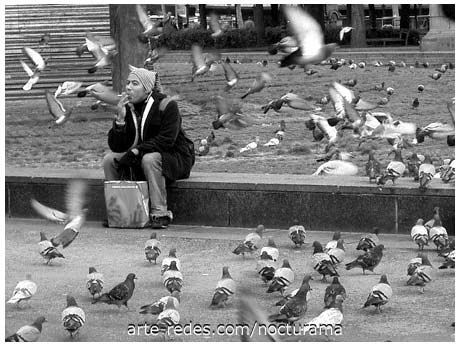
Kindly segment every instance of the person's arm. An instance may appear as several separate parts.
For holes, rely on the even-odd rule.
[[[128,102],[127,95],[124,93],[117,106],[118,110],[114,118],[112,127],[108,134],[108,144],[111,150],[115,152],[124,152],[128,150],[131,145],[132,139],[132,135],[128,134],[126,123],[127,112]]]

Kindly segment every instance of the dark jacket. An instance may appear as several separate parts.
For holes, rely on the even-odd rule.
[[[141,126],[137,120],[136,112],[127,105],[126,106],[125,126],[118,126],[114,121],[113,125],[108,134],[108,145],[113,152],[124,152],[134,148],[138,148],[140,159],[145,153],[158,152],[162,155],[162,171],[164,176],[170,181],[181,179],[188,178],[195,159],[193,144],[187,137],[181,126],[182,121],[176,101],[170,100],[163,112],[159,110],[161,100],[167,96],[157,92],[152,92],[151,96],[148,97],[141,109],[141,118],[147,104],[148,99],[153,97],[153,103],[149,112],[144,122],[142,134],[142,139],[138,139],[136,131]]]

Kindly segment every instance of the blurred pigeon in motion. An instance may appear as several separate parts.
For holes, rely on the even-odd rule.
[[[227,128],[233,130],[240,130],[247,127],[251,125],[251,123],[249,119],[242,114],[241,108],[235,100],[222,97],[222,96],[213,97],[217,112],[217,117],[212,123],[213,128],[216,130],[220,128]]]
[[[50,91],[46,90],[45,91],[45,96],[49,112],[55,120],[53,124],[56,125],[61,125],[67,121],[72,112],[72,108],[66,109],[63,105]]]
[[[429,237],[428,232],[426,228],[423,224],[423,219],[418,219],[415,225],[412,227],[411,232],[411,237],[414,242],[414,243],[418,245],[419,250],[423,250],[424,246],[427,246],[428,244]]]
[[[147,43],[149,37],[158,38],[163,32],[163,28],[158,26],[158,24],[151,20],[147,14],[147,13],[142,5],[137,4],[136,7],[138,18],[144,30],[139,36],[138,34],[138,39],[143,43]]]
[[[278,99],[274,99],[269,102],[261,107],[262,110],[265,115],[270,109],[272,109],[276,112],[280,112],[281,107],[284,105],[285,101],[285,100],[281,98],[276,98]]]
[[[317,128],[327,137],[328,141],[326,148],[327,153],[331,148],[333,146],[337,143],[339,139],[339,135],[338,131],[336,127],[330,125],[331,119],[327,119],[320,115],[314,114],[310,114],[308,119],[305,123],[308,129],[315,130],[313,129]]]
[[[298,45],[297,41],[294,37],[290,36],[287,36],[282,38],[279,42],[272,44],[269,49],[268,52],[270,55],[274,55],[280,52],[284,54],[288,54],[292,53],[298,49]]]
[[[64,256],[53,246],[52,242],[48,240],[44,232],[40,232],[40,237],[41,239],[39,243],[39,252],[42,257],[46,260],[47,260],[46,264],[49,265],[51,261],[55,258],[64,258]]]
[[[234,254],[238,255],[242,254],[244,258],[245,253],[252,253],[257,250],[259,250],[262,246],[262,235],[266,228],[262,225],[258,225],[255,231],[250,233],[245,237],[244,241],[239,244],[233,251]]]
[[[306,313],[307,309],[307,293],[311,290],[309,282],[312,276],[306,275],[303,280],[301,286],[295,295],[286,301],[286,303],[280,308],[278,313],[269,316],[268,319],[273,322],[277,322],[292,323],[297,321],[303,317]]]
[[[87,279],[86,286],[88,290],[93,298],[100,295],[102,291],[104,282],[103,275],[102,273],[97,272],[97,270],[93,267],[89,267],[89,272],[87,275]]]
[[[201,46],[197,45],[198,44],[193,44],[191,48],[192,60],[193,67],[192,68],[192,73],[191,82],[193,82],[195,77],[202,75],[206,73],[211,69],[211,65],[216,64],[221,59],[221,55],[215,53],[211,54],[209,53],[205,55],[203,54]]]
[[[268,241],[268,245],[261,248],[260,253],[260,255],[265,252],[272,260],[276,262],[277,261],[279,256],[279,252],[278,248],[277,248],[273,238],[271,237],[269,237]]]
[[[229,272],[228,266],[224,266],[222,270],[222,278],[218,282],[216,287],[214,293],[210,306],[225,307],[230,299],[234,294],[236,290],[236,284]]]
[[[360,238],[357,245],[356,250],[362,250],[366,252],[375,247],[380,243],[378,236],[380,232],[380,231],[378,227],[374,227],[373,226],[372,233],[364,235],[364,236]]]
[[[335,175],[340,176],[344,175],[346,176],[357,175],[359,169],[354,163],[346,161],[340,160],[332,160],[323,164],[312,174],[313,176],[324,175]]]
[[[239,77],[237,73],[232,66],[228,63],[224,61],[222,61],[222,66],[224,70],[224,74],[226,81],[226,85],[224,89],[225,92],[227,92],[236,85],[239,79]]]
[[[379,161],[375,158],[375,153],[373,150],[369,150],[369,157],[367,162],[366,163],[365,168],[366,174],[369,178],[370,183],[372,180],[376,181],[378,176],[381,174],[381,165]]]
[[[281,97],[280,99],[284,101],[284,105],[285,104],[293,109],[309,111],[319,111],[322,109],[316,107],[311,103],[307,100],[294,93],[290,92]]]
[[[169,270],[171,264],[174,260],[177,270],[181,271],[180,270],[181,268],[181,264],[180,261],[176,255],[176,248],[171,248],[167,257],[166,257],[162,260],[161,271],[161,275],[163,276],[166,271]]]
[[[385,305],[391,299],[393,291],[387,279],[387,275],[381,275],[380,281],[377,285],[373,286],[363,307],[364,308],[371,306],[371,305],[375,306],[377,311],[381,314],[381,306]]]
[[[24,70],[27,74],[29,78],[28,82],[23,86],[23,90],[28,91],[32,88],[32,86],[38,82],[40,75],[40,73],[44,70],[46,65],[46,61],[42,57],[37,51],[29,47],[24,47],[23,50],[27,56],[35,65],[32,70],[24,61],[20,60],[20,62]]]
[[[370,270],[368,271],[374,272],[375,267],[377,267],[382,259],[384,246],[383,244],[380,244],[375,247],[367,251],[366,253],[359,256],[353,261],[345,265],[346,266],[346,270],[350,270],[357,267],[361,267],[364,275],[366,270]]]
[[[279,291],[282,295],[288,286],[294,281],[295,275],[287,259],[284,259],[281,267],[276,270],[272,281],[268,289],[267,288],[267,293],[270,293]]]
[[[331,284],[326,287],[325,291],[324,300],[325,308],[331,308],[335,302],[337,297],[337,296],[341,295],[344,300],[346,297],[346,291],[342,284],[339,281],[339,277],[335,276],[334,276]]]
[[[151,264],[152,260],[156,265],[157,261],[156,261],[161,252],[161,246],[160,242],[157,238],[157,236],[156,232],[152,232],[152,233],[149,240],[147,240],[144,246],[144,250],[146,258]]]
[[[162,297],[158,300],[150,304],[142,306],[140,309],[139,313],[142,314],[150,314],[155,315],[159,314],[164,310],[169,299],[170,298],[172,298],[174,305],[174,306],[177,310],[179,308],[180,300],[180,292],[178,291],[173,291],[170,295]]]
[[[300,247],[305,243],[306,235],[306,231],[304,227],[305,226],[299,225],[299,220],[294,220],[294,225],[290,226],[288,231],[288,235],[290,239],[294,243],[295,247]]]
[[[432,275],[431,277],[432,269],[432,265],[428,259],[427,255],[423,252],[421,255],[421,264],[417,266],[413,273],[407,281],[407,285],[414,286],[418,286],[421,293],[424,293],[424,288],[427,283],[432,281]]]
[[[86,34],[85,43],[76,48],[76,53],[79,57],[86,52],[90,53],[90,52],[88,48],[86,37],[87,38],[94,43],[101,46],[103,50],[103,52],[107,52],[116,50],[116,44],[114,39],[110,36],[100,36],[90,32],[91,31],[86,31]]]
[[[111,305],[117,305],[119,309],[123,304],[129,311],[128,302],[132,297],[135,287],[134,279],[137,279],[135,273],[130,273],[123,282],[118,284],[107,293],[103,293],[100,297],[92,299],[92,304],[96,303],[101,302]]]
[[[339,40],[342,41],[343,41],[344,35],[354,29],[355,28],[348,26],[346,26],[342,28],[339,33]]]
[[[270,255],[265,251],[261,253],[260,258],[257,262],[256,270],[260,276],[264,283],[266,283],[272,280],[273,280],[274,274],[276,269],[275,264],[275,263]]]
[[[84,97],[88,94],[97,99],[98,101],[112,105],[117,105],[119,102],[122,96],[115,92],[112,87],[106,85],[98,82],[85,88],[85,90],[78,93],[77,95],[79,98]]]
[[[27,273],[26,279],[18,282],[14,290],[11,298],[7,302],[7,303],[19,305],[22,302],[28,302],[37,291],[37,285],[32,279],[31,275]]]
[[[37,342],[40,337],[43,323],[47,321],[42,315],[35,320],[32,324],[23,326],[19,329],[13,334],[5,338],[5,342]]]
[[[248,91],[240,98],[242,99],[246,98],[248,95],[252,94],[257,93],[263,90],[266,86],[272,79],[271,75],[265,72],[261,72],[256,78],[253,82],[252,86],[248,89]]]
[[[384,173],[378,177],[376,181],[377,185],[385,185],[388,180],[392,180],[393,184],[395,183],[396,179],[400,177],[404,174],[406,167],[403,161],[401,154],[401,149],[391,149],[390,154],[394,153],[394,159],[388,164],[386,169]]]
[[[67,307],[63,311],[61,317],[62,323],[65,330],[69,332],[71,338],[75,338],[75,336],[79,333],[80,329],[84,326],[86,318],[83,309],[79,307],[74,297],[68,294],[66,299],[67,303]]]
[[[69,182],[66,189],[66,204],[67,212],[65,213],[45,206],[34,199],[31,199],[32,208],[41,216],[49,220],[57,223],[66,224],[63,231],[51,239],[51,243],[56,247],[60,245],[64,248],[70,245],[77,236],[83,224],[84,224],[87,210],[83,208],[85,204],[86,200],[87,183],[83,180],[75,179]]]
[[[62,95],[65,96],[70,95],[77,92],[82,86],[83,82],[73,81],[66,81],[64,82],[58,86],[54,94],[54,97],[57,98]]]
[[[183,286],[183,277],[182,273],[178,270],[176,263],[176,261],[171,261],[171,263],[168,270],[164,272],[163,277],[163,283],[165,287],[171,294],[175,291],[176,291],[180,292]]]
[[[436,173],[436,169],[434,165],[432,163],[431,157],[427,155],[425,155],[425,157],[424,162],[420,165],[419,170],[418,176],[419,178],[419,188],[422,189],[426,189],[429,184],[435,175]]]
[[[113,60],[114,56],[118,54],[118,51],[116,50],[116,46],[107,48],[107,45],[105,48],[103,45],[92,33],[88,31],[85,38],[87,50],[92,54],[95,59],[95,63],[92,67],[88,69],[88,73],[93,74],[99,69],[105,68],[107,66],[111,65]]]
[[[425,136],[436,140],[443,139],[450,135],[454,134],[455,130],[452,126],[438,122],[433,122],[422,128],[417,127],[415,134],[415,138],[413,140],[412,144],[419,144],[424,142]]]
[[[326,276],[339,276],[335,267],[331,259],[330,255],[324,252],[321,243],[317,241],[313,241],[313,245],[312,266],[319,274],[323,275],[321,281],[326,282]]]
[[[211,37],[216,38],[222,35],[223,33],[223,31],[219,22],[219,18],[217,14],[215,13],[211,13],[210,18],[210,27],[212,31]]]
[[[299,7],[289,6],[283,6],[282,8],[288,23],[288,27],[293,34],[298,44],[298,49],[282,58],[280,62],[280,67],[284,67],[292,65],[298,65],[303,66],[309,64],[317,64],[329,58],[337,46],[335,43],[325,45],[323,33],[320,25],[312,16]]]
[[[340,238],[341,240],[341,232],[339,231],[334,232],[334,233],[331,241],[327,242],[323,249],[324,252],[328,253],[328,251],[332,249],[337,247],[337,243]]]

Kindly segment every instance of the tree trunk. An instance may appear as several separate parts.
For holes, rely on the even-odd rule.
[[[321,4],[306,4],[308,5],[304,5],[304,9],[319,23],[324,33],[325,27],[324,13],[325,11],[325,5]]]
[[[354,29],[351,33],[351,48],[363,47],[367,47],[366,40],[366,33],[365,22],[364,9],[364,5],[360,4],[352,4],[351,7],[351,17],[352,21],[351,25]]]
[[[142,68],[149,49],[149,44],[144,44],[139,41],[138,36],[143,30],[141,23],[139,21],[135,5],[129,5],[113,4],[109,5],[110,21],[110,34],[117,45],[118,54],[114,57],[112,65],[112,82],[114,90],[121,94],[125,87],[125,81],[129,73],[129,65]]]
[[[265,32],[264,20],[263,9],[263,5],[261,4],[256,4],[258,5],[254,5],[253,12],[254,18],[254,22],[257,34],[257,42],[260,46],[261,45],[263,41]]]
[[[237,24],[237,28],[243,28],[243,23],[244,25],[242,13],[241,6],[240,4],[236,4],[235,7],[236,16]]]
[[[400,29],[409,29],[410,25],[410,4],[402,4],[400,10]]]
[[[376,31],[377,29],[377,19],[376,15],[375,6],[374,4],[369,4],[369,12],[370,26],[372,31]]]
[[[271,24],[274,28],[275,27],[280,25],[279,20],[279,6],[276,4],[271,4],[271,12],[270,10],[271,18]]]
[[[201,28],[205,30],[207,29],[206,9],[206,4],[199,4],[200,23],[200,28]]]
[[[184,26],[187,28],[189,27],[189,17],[190,5],[185,5],[185,11],[186,17]]]

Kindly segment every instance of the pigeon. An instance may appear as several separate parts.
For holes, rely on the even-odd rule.
[[[267,288],[267,293],[270,293],[279,291],[282,295],[288,286],[294,281],[295,275],[287,259],[284,259],[281,267],[276,270],[272,281],[268,289]]]
[[[286,291],[288,291],[287,295],[286,293],[284,294],[282,299],[275,303],[275,306],[283,306],[291,299],[297,294],[300,289],[301,288],[296,288],[291,291],[289,291],[289,287]],[[308,302],[311,300],[312,296],[311,291],[311,287],[310,289],[306,295],[306,301]],[[308,275],[305,275],[302,281],[302,283],[308,279],[308,282],[311,278],[311,276],[307,274]]]
[[[408,265],[407,271],[407,275],[410,276],[412,276],[419,265],[420,266],[422,263],[422,252],[419,252],[415,258],[411,259]]]
[[[64,258],[64,256],[53,246],[52,242],[48,240],[44,232],[40,232],[40,235],[39,250],[40,255],[46,260],[47,260],[46,264],[49,265],[51,261],[55,258]]]
[[[433,226],[429,229],[428,233],[430,238],[436,246],[437,250],[445,248],[448,244],[448,234],[446,230],[442,225],[439,215],[440,214],[435,214],[434,217],[434,221]]]
[[[339,281],[339,277],[335,276],[334,276],[331,284],[326,287],[325,291],[324,300],[325,308],[331,308],[339,295],[344,299],[346,298],[346,291],[342,284]]]
[[[58,86],[54,94],[54,97],[57,98],[61,95],[67,96],[77,92],[82,86],[83,82],[73,81],[66,81],[64,82]]]
[[[213,33],[212,32],[211,37],[216,38],[220,36],[222,36],[223,32],[222,28],[221,28],[217,14],[213,13],[210,16],[210,27]]]
[[[342,83],[345,86],[349,87],[353,87],[357,84],[357,80],[356,79],[352,79],[347,81],[346,81]]]
[[[85,88],[85,90],[78,93],[77,96],[80,98],[84,97],[88,94],[92,96],[98,100],[98,101],[112,105],[117,105],[119,102],[122,96],[113,90],[113,88],[106,85],[98,82],[89,86]]]
[[[417,108],[420,104],[419,99],[417,98],[415,98],[412,103],[412,107],[413,109]]]
[[[278,313],[268,316],[269,321],[276,322],[293,323],[297,321],[303,317],[306,313],[307,309],[307,293],[311,290],[309,282],[311,278],[311,275],[306,275],[303,280],[301,286],[295,295],[286,301],[286,303],[280,308]]]
[[[419,250],[423,250],[424,246],[428,245],[429,236],[426,228],[423,224],[423,219],[418,219],[415,225],[412,227],[411,232],[411,237],[414,242],[414,243],[418,245]]]
[[[343,243],[344,243],[343,239],[339,239],[337,242],[337,246],[327,251],[328,256],[329,255],[333,265],[337,265],[343,261],[345,257],[345,252]]]
[[[244,241],[239,244],[233,251],[234,254],[238,255],[242,254],[244,258],[246,252],[247,253],[251,253],[251,254],[255,251],[260,249],[262,246],[262,235],[265,229],[263,225],[258,225],[255,231],[250,233],[246,236]]]
[[[66,109],[63,105],[50,91],[46,90],[45,91],[45,96],[48,108],[50,113],[55,120],[54,124],[57,125],[61,125],[67,121],[72,112],[72,108]]]
[[[114,56],[118,54],[118,52],[115,45],[108,48],[103,46],[103,45],[91,32],[87,31],[85,40],[88,51],[92,54],[95,59],[95,63],[92,67],[88,69],[88,73],[93,74],[99,69],[103,68],[112,64],[112,59],[113,61]]]
[[[280,99],[284,100],[284,104],[294,109],[300,110],[311,111],[318,111],[318,108],[317,108],[305,99],[291,92],[289,92],[281,97]]]
[[[193,82],[195,77],[206,74],[211,68],[211,65],[217,63],[221,58],[220,54],[207,54],[206,56],[203,54],[201,46],[197,45],[198,44],[193,44],[191,48],[192,56],[192,64],[193,62],[191,82]]]
[[[375,247],[380,243],[378,236],[378,235],[380,231],[378,227],[373,227],[372,233],[366,235],[360,238],[357,245],[356,250],[362,250],[366,252]]]
[[[155,315],[159,314],[164,310],[169,298],[172,298],[174,305],[174,306],[177,310],[179,308],[180,300],[180,292],[178,291],[173,291],[170,295],[162,297],[158,300],[150,304],[142,306],[139,313],[142,314],[150,314]]]
[[[369,157],[365,167],[366,174],[369,178],[369,181],[376,181],[378,176],[380,176],[381,172],[381,166],[380,162],[376,159],[375,158],[375,153],[372,149],[369,152]]]
[[[158,39],[163,32],[163,28],[158,26],[157,24],[150,19],[142,5],[137,4],[136,7],[138,18],[144,30],[138,37],[141,42],[146,43],[146,38],[152,37]]]
[[[262,253],[266,252],[269,257],[275,262],[276,262],[279,256],[279,252],[274,241],[272,237],[269,237],[268,241],[268,245],[264,247],[262,247],[260,251],[260,255],[262,255]]]
[[[260,137],[258,136],[256,136],[254,141],[241,148],[240,148],[239,152],[242,153],[254,150],[257,148],[260,141]]]
[[[346,270],[350,270],[356,267],[361,267],[364,275],[366,270],[370,270],[368,271],[374,272],[375,267],[379,264],[382,258],[383,254],[384,244],[380,244],[375,247],[367,251],[366,253],[359,256],[353,261],[345,265],[346,266]]]
[[[37,51],[33,49],[28,47],[24,47],[23,50],[28,57],[35,65],[35,66],[32,70],[24,61],[20,60],[20,62],[24,70],[27,74],[29,78],[28,82],[23,86],[23,90],[28,91],[32,88],[32,86],[38,82],[40,75],[40,73],[44,70],[46,65],[46,61],[42,57]]]
[[[62,322],[65,330],[69,332],[71,338],[74,338],[78,334],[80,329],[84,326],[86,318],[85,317],[85,313],[82,308],[80,308],[76,302],[75,298],[73,296],[67,295],[67,306],[63,311],[61,317]]]
[[[453,98],[448,102],[447,103],[447,108],[452,119],[452,123],[455,124],[455,98]]]
[[[365,303],[363,307],[364,308],[368,307],[372,305],[375,306],[377,311],[381,314],[381,306],[385,305],[391,298],[393,292],[391,287],[387,280],[387,276],[385,274],[381,276],[380,280],[377,285],[373,286]]]
[[[425,159],[423,155],[419,155],[415,152],[413,152],[407,159],[407,168],[408,174],[414,178],[414,181],[419,181],[419,170],[420,166],[424,160]]]
[[[257,262],[256,270],[260,276],[264,283],[266,283],[272,280],[273,280],[274,274],[276,269],[275,264],[275,263],[270,255],[268,255],[267,251],[265,251],[261,253],[260,258]]]
[[[423,92],[425,88],[424,86],[425,85],[419,84],[417,88],[417,89],[419,92]]]
[[[135,285],[134,279],[137,279],[135,273],[129,273],[124,282],[120,283],[113,288],[107,293],[103,293],[100,297],[92,299],[92,304],[96,303],[101,302],[111,305],[113,304],[118,306],[119,309],[123,304],[129,311],[128,302],[132,296],[134,291]]]
[[[274,99],[269,102],[261,107],[262,110],[265,115],[270,109],[272,109],[276,112],[280,112],[281,107],[284,105],[285,101],[284,99],[280,98],[276,99]]]
[[[334,328],[342,324],[343,318],[343,309],[342,304],[344,299],[341,295],[337,295],[333,304],[327,309],[326,309],[318,316],[304,324],[311,328],[313,327],[321,333],[325,327],[330,328]],[[328,331],[326,328],[325,332],[327,336]]]
[[[445,257],[445,258],[444,262],[438,267],[440,269],[455,268],[455,250],[451,250]]]
[[[251,86],[243,96],[241,96],[241,99],[245,99],[248,95],[252,94],[257,93],[263,90],[272,79],[271,75],[265,72],[261,72],[256,78],[253,82],[252,86]]]
[[[305,70],[306,75],[309,75],[310,76],[315,74],[319,72],[316,70],[314,70],[310,68],[310,69]]]
[[[343,41],[344,35],[354,29],[355,28],[348,26],[346,26],[342,28],[339,33],[339,40],[342,41]]]
[[[426,189],[436,173],[436,169],[434,165],[432,163],[430,156],[426,155],[425,156],[424,162],[420,165],[419,170],[418,176],[419,178],[419,188],[422,189]]]
[[[394,88],[390,87],[389,86],[386,90],[387,95],[391,96],[392,95],[394,94]]]
[[[455,181],[455,159],[453,159],[449,161],[445,170],[441,175],[441,178],[444,183],[447,183]]]
[[[426,254],[422,253],[421,256],[421,264],[417,266],[413,273],[407,281],[407,285],[414,286],[419,286],[420,292],[423,293],[426,283],[431,282],[432,278],[431,276],[432,270],[432,266]]]
[[[5,342],[36,342],[40,337],[43,323],[47,321],[42,315],[35,320],[32,324],[23,326],[15,333],[5,338]]]
[[[222,64],[223,70],[224,68],[224,73],[226,81],[226,85],[224,89],[225,92],[227,92],[236,85],[239,79],[239,77],[237,73],[234,69],[230,64],[223,61]]]
[[[441,212],[440,208],[439,206],[435,206],[433,209],[433,215],[431,219],[427,221],[424,225],[426,228],[428,232],[434,226],[435,218],[435,217],[437,214],[440,220]]]
[[[171,248],[167,257],[166,257],[162,260],[161,271],[161,275],[163,276],[166,271],[169,270],[171,264],[174,260],[177,269],[179,272],[181,268],[181,264],[179,259],[177,258],[176,253],[176,248]]]
[[[415,137],[412,142],[414,144],[419,144],[424,142],[424,138],[428,136],[429,137],[436,140],[440,139],[444,139],[446,136],[454,134],[455,130],[452,126],[438,122],[433,122],[422,128],[418,127],[417,128],[415,133]]]
[[[215,96],[214,101],[217,112],[217,117],[212,123],[213,128],[216,130],[220,128],[227,128],[233,130],[240,130],[247,127],[251,125],[250,120],[242,114],[241,107],[234,100],[225,98],[221,96]]]
[[[340,238],[341,240],[341,233],[340,231],[336,231],[333,235],[332,240],[326,243],[327,244],[323,247],[323,251],[327,253],[330,252],[328,251],[337,247],[337,243]]]
[[[337,46],[335,43],[324,45],[324,36],[320,25],[312,16],[299,7],[287,6],[283,6],[282,8],[288,23],[288,26],[290,30],[294,35],[299,47],[293,52],[283,57],[279,66],[284,67],[294,65],[304,66],[308,64],[317,64],[329,58]]]
[[[85,181],[78,179],[74,179],[69,182],[66,189],[66,204],[67,212],[65,213],[45,206],[34,199],[31,199],[32,208],[40,215],[46,219],[57,223],[66,224],[63,231],[51,239],[51,243],[55,247],[60,245],[64,248],[68,247],[78,235],[81,228],[84,223],[87,210],[83,208],[85,201],[85,196],[87,189],[87,184]]]
[[[156,324],[160,332],[164,332],[165,336],[169,332],[168,328],[172,326],[178,325],[180,321],[180,314],[175,306],[175,302],[172,296],[168,298],[168,299],[163,311],[159,315],[157,319]]]
[[[262,145],[265,147],[271,147],[278,146],[281,142],[282,141],[284,136],[284,132],[282,131],[280,131],[276,133],[275,137],[270,139],[270,140]]]
[[[44,46],[49,45],[49,42],[51,37],[49,33],[46,33],[42,35],[38,44],[40,46]]]
[[[378,176],[376,181],[377,185],[384,185],[388,180],[392,180],[393,184],[395,183],[396,179],[400,177],[404,174],[406,167],[403,161],[401,154],[401,149],[392,149],[391,153],[395,154],[394,158],[387,166],[386,170],[382,175]]]
[[[339,136],[338,131],[336,127],[330,125],[328,119],[320,115],[314,114],[310,114],[310,119],[306,121],[306,127],[313,130],[316,126],[328,139],[328,144],[326,147],[326,152],[334,145],[338,142]]]
[[[357,175],[359,169],[356,165],[352,163],[347,161],[337,160],[331,160],[319,166],[317,170],[311,175],[315,176],[322,175],[327,175],[348,176]]]
[[[288,234],[288,235],[290,239],[294,243],[295,247],[300,247],[305,243],[306,235],[306,231],[304,227],[305,226],[299,225],[299,224],[298,220],[295,220],[293,225],[289,227]]]
[[[93,267],[89,267],[89,272],[87,275],[87,279],[86,286],[88,290],[93,298],[100,295],[102,291],[104,282],[103,275],[102,273],[97,272],[97,270]]]
[[[167,290],[171,293],[175,291],[179,291],[180,292],[183,286],[183,277],[182,273],[178,270],[176,263],[176,261],[171,261],[170,266],[169,264],[169,269],[164,272],[163,277],[163,283]]]
[[[321,281],[326,281],[326,275],[333,276],[339,276],[335,267],[331,259],[330,255],[324,252],[321,243],[317,241],[313,241],[313,249],[314,247],[312,258],[312,266],[318,273],[322,275]]]
[[[396,67],[394,65],[390,65],[392,66],[389,66],[388,71],[390,72],[394,72]]]
[[[437,80],[441,78],[442,76],[443,75],[439,72],[435,72],[429,75],[429,78],[430,76],[433,80]]]
[[[280,52],[284,54],[288,54],[292,53],[298,49],[298,45],[297,41],[294,37],[290,36],[285,36],[287,37],[282,38],[279,42],[272,44],[269,49],[268,52],[270,55],[274,55]]]
[[[446,258],[450,252],[454,250],[455,250],[455,238],[451,238],[453,239],[450,239],[447,246],[443,248],[438,252],[438,256]]]
[[[30,274],[26,274],[26,279],[18,282],[14,290],[11,298],[7,302],[7,303],[20,305],[21,301],[28,302],[37,291],[37,285],[32,279]]]
[[[218,282],[216,287],[214,293],[210,306],[225,307],[228,302],[232,296],[235,292],[236,288],[236,284],[229,272],[228,266],[224,266],[222,272],[222,278]]]
[[[160,242],[157,238],[157,236],[156,232],[152,232],[152,233],[149,240],[147,240],[144,246],[144,250],[146,258],[151,264],[152,260],[156,265],[157,261],[156,261],[161,252],[161,247]]]

